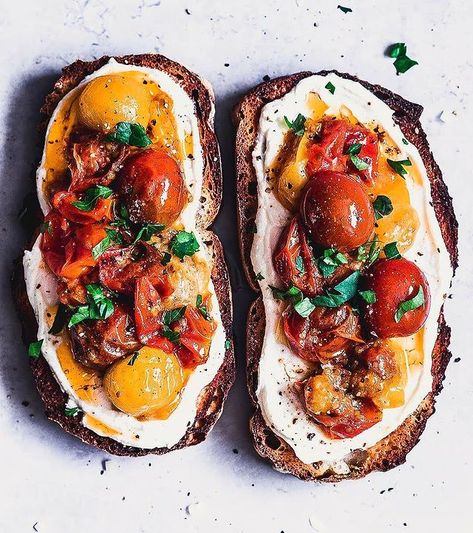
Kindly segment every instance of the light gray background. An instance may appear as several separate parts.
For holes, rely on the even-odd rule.
[[[471,505],[473,374],[471,359],[472,277],[472,90],[471,35],[473,20],[471,1],[341,0],[354,11],[344,15],[337,7],[337,1],[287,0],[269,2],[254,0],[217,1],[167,0],[119,1],[79,0],[71,2],[0,0],[0,126],[2,145],[0,164],[0,223],[2,271],[0,301],[0,530],[6,532],[66,532],[256,531],[278,533],[321,532],[472,531],[468,511]],[[461,264],[447,308],[447,319],[453,327],[452,352],[459,362],[450,364],[438,407],[419,443],[403,467],[359,481],[326,486],[308,483],[275,472],[255,455],[247,431],[249,404],[245,388],[243,326],[247,305],[252,297],[242,279],[236,242],[235,195],[230,111],[240,95],[267,75],[272,77],[305,69],[314,69],[335,68],[381,84],[426,107],[422,121],[453,198],[460,225]],[[217,98],[217,129],[222,149],[226,195],[215,229],[224,241],[234,289],[235,323],[239,375],[219,422],[205,444],[166,456],[136,459],[110,457],[77,441],[46,420],[31,378],[9,290],[9,273],[26,237],[16,219],[24,194],[32,190],[31,176],[39,156],[41,139],[36,130],[41,102],[62,67],[78,58],[89,59],[105,54],[160,52],[205,76],[214,86]],[[410,55],[421,63],[406,74],[397,77],[391,60],[382,54],[387,45],[399,41],[407,42]],[[438,119],[443,110],[447,123]]]

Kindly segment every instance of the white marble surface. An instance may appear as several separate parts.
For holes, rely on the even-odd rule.
[[[0,310],[0,532],[64,532],[259,531],[275,533],[327,532],[472,531],[468,510],[472,500],[472,450],[473,365],[471,361],[471,306],[473,278],[472,203],[472,100],[473,74],[470,37],[473,20],[471,5],[461,0],[428,1],[342,0],[354,12],[343,15],[335,1],[297,0],[264,1],[246,0],[157,0],[125,1],[85,0],[67,1],[1,1],[0,34],[0,126],[2,145],[0,160],[0,234],[2,238]],[[264,78],[301,70],[335,68],[381,84],[424,106],[423,123],[454,200],[460,227],[461,263],[446,312],[453,329],[452,352],[461,361],[450,364],[438,407],[421,440],[402,467],[358,481],[327,486],[305,483],[273,471],[253,452],[247,429],[249,405],[244,382],[243,322],[250,296],[238,271],[240,267],[236,245],[232,128],[228,114],[238,95]],[[136,459],[109,457],[80,443],[46,420],[32,382],[11,299],[8,278],[25,237],[16,219],[24,194],[32,189],[31,179],[41,141],[36,131],[39,107],[61,67],[78,58],[88,59],[105,54],[135,53],[155,50],[183,63],[212,81],[217,95],[217,128],[222,148],[225,176],[225,203],[215,228],[225,242],[234,284],[239,376],[220,421],[203,445],[165,456]],[[382,55],[387,45],[403,40],[419,65],[404,75],[396,76],[391,60]],[[443,110],[446,123],[437,118]]]

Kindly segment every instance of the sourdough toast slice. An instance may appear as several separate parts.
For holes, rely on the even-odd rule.
[[[44,357],[30,361],[33,375],[48,418],[58,423],[62,428],[89,444],[116,455],[139,456],[152,453],[158,455],[202,442],[218,419],[229,390],[235,379],[235,365],[232,335],[232,305],[230,283],[222,246],[217,236],[208,229],[219,212],[222,194],[222,175],[218,142],[213,128],[214,110],[214,98],[211,88],[200,78],[181,65],[160,55],[145,54],[114,57],[117,62],[137,66],[142,66],[162,70],[172,77],[188,94],[195,106],[204,158],[204,176],[198,214],[197,224],[212,262],[211,275],[227,340],[224,359],[214,378],[201,392],[198,398],[197,411],[194,421],[179,442],[170,448],[164,447],[145,449],[124,445],[108,437],[100,436],[81,424],[81,415],[69,418],[64,412],[67,396],[62,390],[54,377]],[[64,68],[61,76],[55,84],[53,90],[47,97],[41,111],[43,117],[42,130],[46,129],[49,119],[61,99],[87,76],[108,62],[111,57],[106,56],[91,62],[78,61]],[[12,286],[14,297],[22,323],[23,340],[27,344],[36,339],[37,323],[26,293],[22,264],[19,260],[13,276]],[[31,210],[30,218],[35,219],[38,224],[43,220],[37,203]]]
[[[266,103],[280,98],[296,86],[299,81],[314,74],[325,76],[332,72],[343,78],[358,82],[392,109],[395,122],[399,125],[406,139],[418,149],[424,163],[431,186],[433,205],[448,252],[453,270],[458,266],[457,238],[458,230],[451,199],[439,168],[432,155],[425,134],[419,121],[423,108],[378,85],[372,85],[353,76],[333,71],[323,71],[318,73],[304,72],[275,79],[257,86],[244,96],[233,112],[233,119],[237,128],[236,143],[236,159],[240,244],[242,259],[248,282],[255,292],[260,292],[251,263],[250,253],[253,242],[255,219],[257,208],[257,180],[252,158],[257,137],[260,113]],[[438,333],[432,356],[432,389],[417,408],[396,430],[367,450],[356,450],[347,460],[350,472],[346,474],[340,474],[318,462],[307,465],[299,460],[290,446],[273,432],[266,423],[257,400],[258,370],[265,328],[264,307],[260,296],[253,304],[249,311],[247,327],[247,380],[254,411],[250,421],[256,451],[279,471],[292,474],[304,480],[318,480],[331,482],[362,477],[374,470],[385,471],[404,462],[407,454],[418,441],[428,419],[434,411],[435,397],[441,390],[446,367],[451,356],[449,349],[450,330],[445,322],[442,310],[438,322]]]

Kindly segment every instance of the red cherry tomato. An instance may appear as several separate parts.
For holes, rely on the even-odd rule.
[[[300,207],[301,216],[315,244],[328,248],[332,247],[340,251],[348,251],[358,247],[368,241],[373,232],[375,219],[372,205],[368,195],[363,186],[356,178],[340,172],[324,171],[316,174],[308,183],[303,192]]]
[[[105,320],[89,321],[78,324],[70,329],[71,340],[74,358],[84,366],[96,368],[104,368],[120,358],[139,349],[140,345],[136,337],[134,323],[131,315],[124,307],[116,304],[112,315]]]
[[[376,303],[366,304],[364,311],[364,322],[369,333],[380,338],[401,337],[412,335],[422,327],[426,320],[430,309],[430,291],[428,283],[423,273],[413,262],[402,258],[398,259],[385,259],[377,261],[369,270],[362,284],[365,290],[373,290],[376,295]],[[418,294],[420,286],[424,294],[424,303],[418,308],[408,311],[397,321],[396,314],[401,303],[411,299]]]
[[[108,221],[112,220],[112,210],[113,198],[99,198],[91,211],[82,211],[72,204],[78,201],[79,197],[75,193],[63,191],[59,191],[52,197],[52,206],[58,211],[68,220],[80,224],[89,224],[101,221]]]
[[[174,329],[180,333],[180,343],[176,349],[176,354],[181,364],[185,368],[193,368],[206,362],[213,334],[216,328],[215,322],[209,318],[205,318],[197,308],[192,306],[188,306],[183,317]]]
[[[276,271],[287,288],[292,285],[298,288],[309,296],[314,296],[320,292],[322,282],[322,278],[318,270],[314,260],[314,255],[309,245],[306,237],[304,228],[299,218],[295,216],[281,235],[278,245],[273,256],[273,261]]]
[[[324,119],[321,123],[321,128],[317,140],[309,149],[308,163],[306,168],[308,176],[313,176],[318,172],[323,170],[342,171],[357,175],[369,185],[373,185],[378,169],[378,140],[377,135],[361,125],[352,125],[345,119]],[[367,168],[359,169],[353,162],[351,155],[368,164]],[[358,152],[350,154],[350,146],[360,145]]]
[[[283,314],[283,330],[291,348],[298,356],[306,360],[324,362],[336,356],[341,354],[355,343],[362,342],[359,321],[349,305],[343,305],[337,308],[318,307],[306,318],[301,317],[294,309]]]
[[[165,267],[161,264],[162,256],[160,252],[154,247],[141,241],[131,246],[107,250],[99,257],[99,277],[102,284],[112,290],[116,292],[132,296],[135,290],[135,286],[136,280],[145,276],[157,291],[161,297],[167,297],[173,292],[173,288],[170,283],[168,278],[165,273]]]
[[[187,189],[177,162],[163,150],[148,149],[141,152],[127,160],[120,174],[119,185],[119,192],[128,210],[130,218],[134,223],[161,223],[167,225],[172,224],[178,217],[187,202]]]

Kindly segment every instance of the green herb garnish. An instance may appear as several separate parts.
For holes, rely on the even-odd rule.
[[[307,298],[304,298],[300,301],[295,304],[294,305],[294,309],[301,317],[305,318],[309,316],[315,308],[315,306],[310,299],[306,297]]]
[[[303,136],[305,131],[305,125],[306,117],[303,115],[299,113],[292,123],[287,117],[288,116],[284,116],[284,120],[288,128],[293,131],[294,134],[298,136]]]
[[[297,256],[295,260],[295,264],[296,268],[300,274],[300,275],[304,275],[305,273],[305,268],[303,258],[301,255]]]
[[[28,352],[29,357],[33,358],[34,359],[38,359],[41,353],[41,348],[43,343],[43,339],[29,343]]]
[[[401,258],[401,255],[397,247],[397,242],[392,242],[385,245],[383,250],[387,259],[397,259]]]
[[[395,321],[398,323],[407,312],[414,310],[420,307],[425,303],[423,287],[419,286],[418,292],[413,298],[400,303],[398,308],[395,314]]]
[[[378,258],[381,252],[381,248],[379,244],[377,236],[371,241],[369,241],[363,245],[360,246],[357,251],[357,261],[361,261],[366,262],[366,266],[369,266],[375,262]]]
[[[143,148],[146,147],[152,143],[151,139],[147,136],[145,128],[141,125],[137,123],[122,122],[118,122],[115,127],[115,131],[106,136],[107,140],[129,145]]]
[[[139,352],[134,352],[127,364],[129,366],[133,366],[136,360],[139,355]]]
[[[139,231],[134,241],[134,244],[140,240],[145,241],[149,241],[153,235],[162,231],[166,226],[162,224],[144,224]]]
[[[121,235],[118,231],[109,229],[105,229],[106,235],[99,243],[92,248],[92,257],[96,260],[109,248],[114,244],[123,244],[123,239]]]
[[[350,145],[349,145],[345,151],[345,154],[352,155],[356,155],[360,153],[362,146],[362,144],[358,143],[354,143]]]
[[[273,298],[279,300],[290,300],[294,303],[300,302],[303,298],[302,292],[298,287],[292,286],[287,290],[285,291],[272,286],[269,286],[272,292]]]
[[[352,298],[356,295],[358,283],[360,276],[360,271],[355,271],[341,282],[336,285],[331,290],[327,290],[325,295],[317,296],[311,299],[311,301],[315,306],[326,307],[338,307]]]
[[[105,320],[114,312],[114,306],[112,301],[105,295],[101,286],[97,284],[86,285],[88,303],[77,308],[68,323],[68,327],[71,327],[87,319],[96,320]]]
[[[162,332],[164,336],[165,337],[170,341],[174,343],[178,343],[180,339],[180,333],[173,330],[168,326],[164,325]]]
[[[83,196],[82,200],[72,202],[72,205],[81,211],[88,212],[93,210],[99,198],[103,198],[104,199],[108,198],[113,194],[113,190],[105,186],[97,185],[86,190]]]
[[[73,417],[77,415],[79,413],[80,409],[77,407],[68,407],[66,406],[64,411],[65,415],[69,417]]]
[[[326,89],[332,94],[334,94],[336,89],[334,85],[330,82],[328,82],[325,86]]]
[[[390,198],[384,195],[378,195],[373,203],[374,212],[376,220],[378,220],[390,214],[393,210],[393,206]]]
[[[231,341],[230,339],[226,339],[224,345],[226,350],[230,349],[231,345]]]
[[[199,244],[193,232],[179,231],[173,238],[171,241],[170,248],[175,255],[181,259],[185,256],[191,256],[195,253],[200,250]]]
[[[163,316],[163,323],[167,326],[168,326],[182,318],[186,310],[186,306],[181,306],[183,307],[176,308],[169,311],[166,311]]]
[[[367,163],[356,155],[350,155],[350,159],[353,165],[354,165],[356,169],[361,171],[366,169],[369,168],[369,164]]]
[[[61,303],[60,303],[57,310],[53,323],[49,331],[49,334],[56,335],[60,333],[63,329],[68,321],[70,313],[69,307]]]
[[[258,281],[261,281],[265,279],[263,275],[262,276],[261,272],[259,272],[255,275],[255,279]]]
[[[337,8],[342,11],[342,12],[346,14],[353,11],[352,10],[352,9],[348,7],[340,6],[342,5],[337,5]]]
[[[165,252],[160,262],[163,266],[166,266],[170,261],[172,257],[168,252]]]
[[[391,168],[399,175],[404,178],[404,176],[407,174],[407,170],[403,167],[408,166],[412,166],[412,164],[410,160],[409,159],[397,161],[393,160],[387,159],[387,161]]]
[[[323,277],[327,277],[331,276],[340,265],[349,263],[345,255],[332,248],[324,250],[322,257],[318,258],[317,265]]]
[[[373,290],[367,290],[363,291],[359,291],[358,293],[362,298],[364,301],[370,304],[374,303],[377,301],[376,294]]]
[[[52,226],[50,221],[44,221],[40,226],[40,232],[44,234],[45,233],[47,232],[50,236],[52,233]]]
[[[417,61],[413,60],[407,56],[407,47],[405,43],[395,43],[389,47],[388,54],[390,58],[395,58],[394,65],[396,69],[396,74],[400,74],[406,72],[415,65],[419,64]]]
[[[202,295],[198,294],[196,298],[196,307],[204,318],[206,319],[204,320],[210,320],[210,317],[208,313],[207,307],[203,304],[203,300]]]

